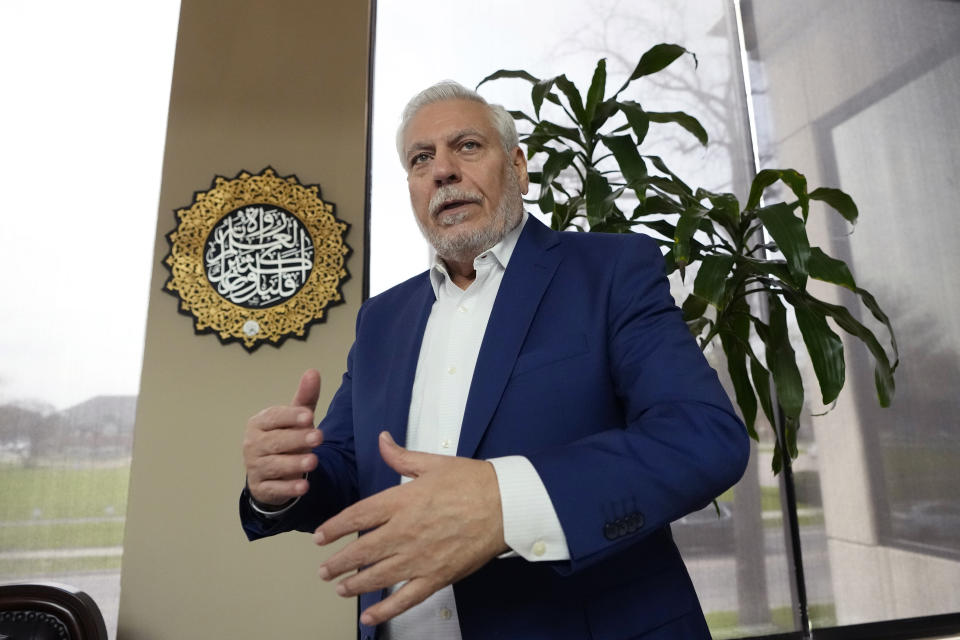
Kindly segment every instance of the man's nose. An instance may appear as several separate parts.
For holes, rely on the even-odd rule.
[[[432,163],[432,176],[437,186],[458,182],[460,178],[460,173],[455,159],[452,154],[445,152],[438,152],[435,157]]]

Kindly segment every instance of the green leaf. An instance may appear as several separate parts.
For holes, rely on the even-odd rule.
[[[811,251],[803,220],[794,215],[790,206],[782,203],[778,203],[757,211],[757,215],[787,260],[787,265],[800,288],[804,288],[808,273],[807,264]]]
[[[775,442],[775,445],[772,457],[772,471],[775,477],[781,472],[784,465],[784,461],[783,452],[778,438]]]
[[[675,44],[661,43],[654,46],[644,53],[629,78],[628,83],[641,77],[653,74],[660,71],[668,66],[683,54],[688,52],[685,48]],[[693,60],[697,61],[695,55]]]
[[[801,208],[801,213],[804,224],[807,220],[809,209],[809,197],[807,191],[807,183],[804,175],[792,169],[780,170],[780,179],[791,189],[798,199],[798,202]]]
[[[646,198],[641,205],[637,206],[637,216],[641,215],[645,216],[650,215],[673,214],[682,212],[682,207],[674,201],[659,195],[653,195]]]
[[[676,123],[696,137],[699,142],[705,147],[708,143],[708,134],[698,120],[694,117],[680,111],[674,112],[655,112],[647,111],[646,116],[650,121],[660,123]]]
[[[858,217],[858,209],[852,198],[844,192],[838,189],[821,187],[808,194],[810,199],[816,200],[824,202],[836,210],[845,219],[852,224],[856,224]]]
[[[556,86],[559,87],[566,97],[576,117],[577,122],[580,127],[585,130],[589,128],[590,121],[593,117],[586,114],[582,98],[580,93],[575,84],[568,79],[565,75],[561,74],[555,78]]]
[[[674,258],[674,252],[670,247],[664,255],[665,271],[664,269],[665,275],[669,275],[675,271],[678,267]]]
[[[708,306],[708,300],[691,293],[687,297],[682,306],[682,314],[684,321],[688,322],[701,317],[705,312]]]
[[[876,319],[885,325],[889,335],[892,349],[894,356],[894,360],[891,366],[891,371],[895,371],[899,362],[899,351],[895,335],[889,318],[882,310],[879,306],[873,295],[866,290],[858,287],[855,292],[860,296],[861,300]]]
[[[551,218],[551,228],[558,231],[562,231],[567,229],[575,216],[576,210],[576,206],[571,206],[570,202],[564,203],[556,203]]]
[[[665,220],[653,220],[649,221],[644,221],[640,224],[660,234],[672,242],[676,232],[676,226]]]
[[[591,228],[604,222],[612,206],[606,198],[612,191],[606,178],[590,167],[587,172],[585,189],[587,216],[587,221]]]
[[[670,180],[679,187],[680,192],[689,197],[691,200],[695,200],[693,190],[685,183],[673,172],[669,169],[663,160],[659,156],[646,155],[645,157],[660,171],[668,175]]]
[[[571,127],[565,127],[546,120],[542,120],[537,125],[533,133],[541,133],[552,137],[554,141],[563,144],[562,141],[556,140],[556,138],[563,138],[576,143],[582,148],[584,147],[583,139],[578,129]]]
[[[538,80],[534,85],[531,92],[531,99],[534,106],[535,114],[538,119],[540,116],[540,111],[543,101],[551,89],[557,81],[557,77],[542,80]]]
[[[736,228],[740,220],[740,211],[738,199],[733,194],[727,193],[723,193],[719,194],[710,192],[701,188],[696,191],[694,196],[697,200],[708,199],[714,208],[710,213],[710,217],[716,220],[726,227],[731,233],[731,235],[735,235]]]
[[[637,192],[638,198],[642,197],[646,188],[647,167],[639,153],[633,139],[628,135],[623,136],[603,136],[602,139],[606,147],[613,153],[623,175],[632,188]]]
[[[694,283],[694,294],[708,301],[720,310],[724,307],[723,296],[727,279],[734,262],[734,257],[730,255],[707,255],[702,258]]]
[[[889,359],[884,349],[872,332],[853,317],[851,313],[845,307],[828,303],[812,297],[805,297],[806,302],[815,308],[830,316],[841,329],[858,338],[865,344],[874,358],[875,364],[875,382],[880,404],[884,407],[889,406],[895,391],[895,386],[893,375],[895,367],[891,367]],[[861,293],[861,297],[867,305],[866,299]],[[787,293],[789,301],[792,294]],[[870,295],[871,302],[875,302]]]
[[[540,196],[538,200],[538,205],[542,213],[549,214],[553,213],[555,206],[555,202],[552,189],[547,185],[543,185],[541,188]]]
[[[532,118],[528,115],[521,111],[517,110],[509,110],[508,113],[512,116],[514,120],[524,120],[536,125],[537,121]]]
[[[617,102],[619,110],[624,113],[628,123],[633,130],[637,138],[637,142],[638,146],[642,144],[648,132],[650,120],[640,104],[632,101]]]
[[[556,141],[554,137],[544,131],[535,128],[532,133],[524,137],[520,138],[520,142],[527,146],[527,155],[528,159],[537,153],[544,151],[547,143]]]
[[[772,427],[775,427],[775,423],[772,398],[770,388],[770,373],[755,356],[750,359],[751,378],[759,401],[765,416]],[[755,325],[762,325],[765,327],[761,322],[755,320]]]
[[[764,169],[757,173],[752,183],[749,197],[745,209],[750,210],[755,209],[759,206],[764,190],[775,182],[780,179],[780,171],[772,169]]]
[[[712,321],[706,317],[701,317],[696,319],[691,320],[686,323],[689,330],[692,336],[696,337],[700,335],[704,328],[712,324]]]
[[[791,459],[796,459],[798,455],[797,437],[798,427],[798,421],[793,419],[787,418],[784,425],[784,435],[785,437],[787,450]]]
[[[690,263],[691,255],[690,249],[691,245],[691,239],[698,226],[700,221],[706,214],[706,209],[698,205],[687,208],[682,212],[676,226],[676,230],[674,236],[674,256],[682,277],[684,276],[686,266]]]
[[[762,260],[739,255],[736,257],[739,267],[752,274],[767,276],[783,283],[788,287],[794,289],[799,289],[789,269],[784,261]]]
[[[607,121],[611,117],[620,109],[619,104],[614,97],[599,104],[596,109],[594,116],[591,122],[591,130],[595,132],[599,130]]]
[[[540,80],[524,70],[507,70],[501,69],[485,77],[476,85],[475,89],[479,89],[480,86],[489,81],[504,78],[517,78],[526,80],[532,83],[538,83]]]
[[[807,264],[809,276],[818,280],[838,285],[854,291],[858,290],[854,280],[845,262],[831,257],[826,254],[818,247],[811,247],[811,253]]]
[[[585,108],[585,122],[591,130],[595,131],[593,124],[597,108],[603,99],[606,83],[606,62],[603,57],[597,63],[587,95],[587,100]]]
[[[561,172],[572,164],[576,154],[573,150],[556,151],[552,149],[544,149],[548,154],[548,158],[544,164],[542,172],[541,183],[545,188],[555,180],[557,179]]]
[[[785,308],[777,296],[769,296],[769,314],[770,318],[769,333],[766,337],[761,333],[760,337],[764,340],[766,348],[766,359],[773,378],[779,403],[787,417],[797,419],[803,407],[803,385],[794,350],[790,342]]]
[[[842,341],[839,337],[829,326],[822,310],[812,307],[800,296],[791,296],[791,300],[800,330],[814,369],[821,391],[823,404],[828,405],[836,400],[845,382],[845,364]]]
[[[721,344],[727,361],[727,369],[733,384],[737,403],[740,408],[748,433],[755,441],[759,439],[755,427],[755,422],[757,411],[757,400],[750,382],[747,370],[748,355],[744,345],[749,343],[749,316],[745,314],[730,315],[729,329],[720,333]]]

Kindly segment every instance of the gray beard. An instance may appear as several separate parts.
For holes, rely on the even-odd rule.
[[[522,195],[516,174],[507,166],[505,175],[506,182],[504,192],[489,224],[483,228],[459,231],[448,227],[455,227],[462,217],[456,219],[447,225],[447,233],[440,233],[433,229],[428,229],[415,217],[421,232],[439,256],[445,260],[464,263],[472,263],[476,256],[499,243],[505,236],[517,226],[522,219],[523,209]]]

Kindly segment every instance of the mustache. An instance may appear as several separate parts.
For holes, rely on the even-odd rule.
[[[431,217],[433,217],[447,204],[451,202],[464,202],[481,203],[483,199],[481,194],[463,190],[453,185],[444,185],[438,189],[436,193],[432,196],[428,206],[428,210]]]

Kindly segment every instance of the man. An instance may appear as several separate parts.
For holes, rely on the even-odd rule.
[[[249,420],[243,447],[249,482],[239,502],[245,530],[251,539],[289,530],[311,531],[320,545],[357,531],[363,534],[319,567],[324,580],[339,579],[338,594],[361,597],[361,636],[387,638],[710,638],[696,596],[669,532],[669,522],[706,504],[741,477],[748,453],[745,431],[672,302],[657,245],[642,235],[555,233],[522,211],[528,184],[526,164],[510,114],[456,83],[441,83],[417,95],[406,108],[397,137],[416,220],[438,256],[433,269],[365,302],[358,315],[356,338],[341,385],[318,429],[311,426],[320,383],[316,372],[305,372],[291,406],[266,409]]]

